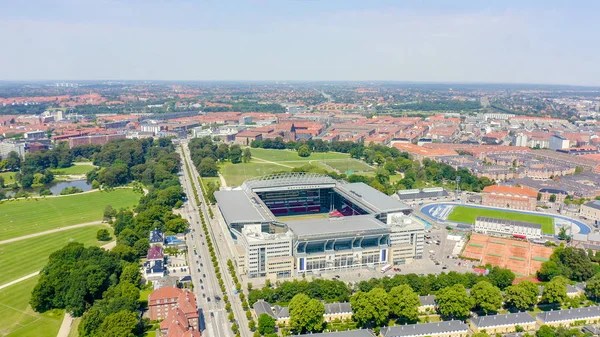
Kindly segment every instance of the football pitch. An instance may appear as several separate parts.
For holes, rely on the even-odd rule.
[[[488,209],[476,207],[455,206],[450,214],[448,215],[447,220],[471,224],[474,224],[477,217],[480,216],[501,219],[528,222],[539,224],[542,226],[542,233],[547,234],[554,234],[554,221],[552,217],[523,213],[512,211],[505,211],[493,209]]]
[[[131,208],[137,204],[141,195],[128,188],[124,189],[116,189],[112,191],[95,192],[56,197],[40,198],[32,198],[23,200],[7,201],[0,202],[0,241],[21,236],[72,225],[101,220],[106,206],[111,205],[114,209]]]

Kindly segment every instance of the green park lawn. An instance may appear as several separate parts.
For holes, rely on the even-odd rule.
[[[87,164],[74,163],[74,165],[67,168],[53,169],[52,172],[56,175],[84,175],[91,171],[95,168],[95,166]]]
[[[1,174],[0,172],[0,176],[4,178],[4,183],[5,185],[9,185],[15,183],[15,176],[16,172],[2,172]]]
[[[0,266],[2,266],[2,273],[0,273],[0,285],[4,284],[37,271],[44,267],[50,254],[63,247],[70,242],[80,242],[87,246],[91,245],[100,246],[108,242],[100,242],[96,240],[96,234],[99,229],[106,228],[113,232],[107,225],[93,225],[49,234],[5,244],[0,245]]]
[[[7,239],[67,226],[94,221],[102,220],[104,210],[107,205],[111,205],[115,209],[124,208],[130,208],[137,205],[141,195],[130,189],[116,189],[109,192],[95,192],[58,197],[36,198],[21,200],[0,202],[0,241]]]
[[[318,160],[341,159],[346,159],[350,156],[347,154],[333,152],[321,153],[313,153],[308,157],[299,157],[296,151],[286,150],[267,149],[255,148],[251,148],[252,157],[261,159],[269,161],[279,162],[286,161],[305,161]]]
[[[554,234],[554,220],[550,217],[538,215],[508,212],[492,209],[488,209],[473,207],[455,206],[453,210],[448,216],[447,220],[465,223],[474,224],[477,217],[481,216],[501,219],[521,221],[542,224],[542,232],[546,234]]]
[[[52,337],[56,336],[62,322],[64,314],[64,310],[52,310],[41,314],[34,312],[28,304],[31,292],[40,277],[36,276],[0,290],[0,336],[13,337]]]
[[[350,158],[340,160],[332,160],[320,161],[327,166],[329,166],[341,173],[345,173],[349,171],[353,171],[353,173],[368,172],[372,172],[376,170],[365,163],[359,160]]]
[[[274,164],[253,162],[249,163],[232,164],[228,163],[222,166],[220,170],[226,181],[228,186],[239,186],[246,180],[250,178],[265,175],[276,172],[286,171],[290,171],[290,168]]]

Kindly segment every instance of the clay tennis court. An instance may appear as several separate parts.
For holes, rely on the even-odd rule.
[[[522,240],[517,240],[494,237],[473,233],[462,254],[465,257],[479,260],[482,265],[489,264],[510,269],[517,275],[524,276],[535,274],[541,267],[542,263],[548,260],[553,250],[547,247]]]

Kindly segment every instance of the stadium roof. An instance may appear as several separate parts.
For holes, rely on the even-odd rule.
[[[411,210],[409,206],[361,182],[359,183],[338,184],[339,191],[345,192],[344,196],[358,201],[358,204],[366,206],[376,213],[382,213],[397,212]]]
[[[253,190],[251,191],[277,189],[279,190],[283,187],[291,187],[317,185],[315,188],[323,186],[320,185],[325,185],[332,188],[336,183],[336,180],[326,175],[312,173],[298,172],[287,172],[285,173],[278,173],[249,179],[244,182],[242,186],[246,191]]]
[[[388,227],[371,215],[360,215],[354,216],[335,218],[329,218],[311,219],[292,221],[286,222],[289,228],[297,235],[299,239],[307,239],[328,236],[326,237],[354,236],[360,231],[362,235],[375,234],[384,234],[389,232]]]
[[[225,220],[228,224],[235,223],[252,223],[269,221],[273,221],[275,220],[270,211],[264,208],[259,201],[253,201],[253,197],[246,194],[246,192],[242,190],[227,190],[223,191],[216,191],[214,195]]]

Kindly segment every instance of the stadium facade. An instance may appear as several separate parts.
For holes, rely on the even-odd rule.
[[[304,274],[317,274],[323,271],[351,268],[374,267],[387,264],[404,264],[423,257],[424,226],[409,219],[412,209],[405,204],[378,191],[363,183],[348,183],[336,180],[328,176],[309,173],[284,173],[265,176],[247,180],[239,187],[219,190],[215,194],[220,211],[220,220],[226,224],[236,243],[235,249],[238,267],[250,277],[286,277]]]

